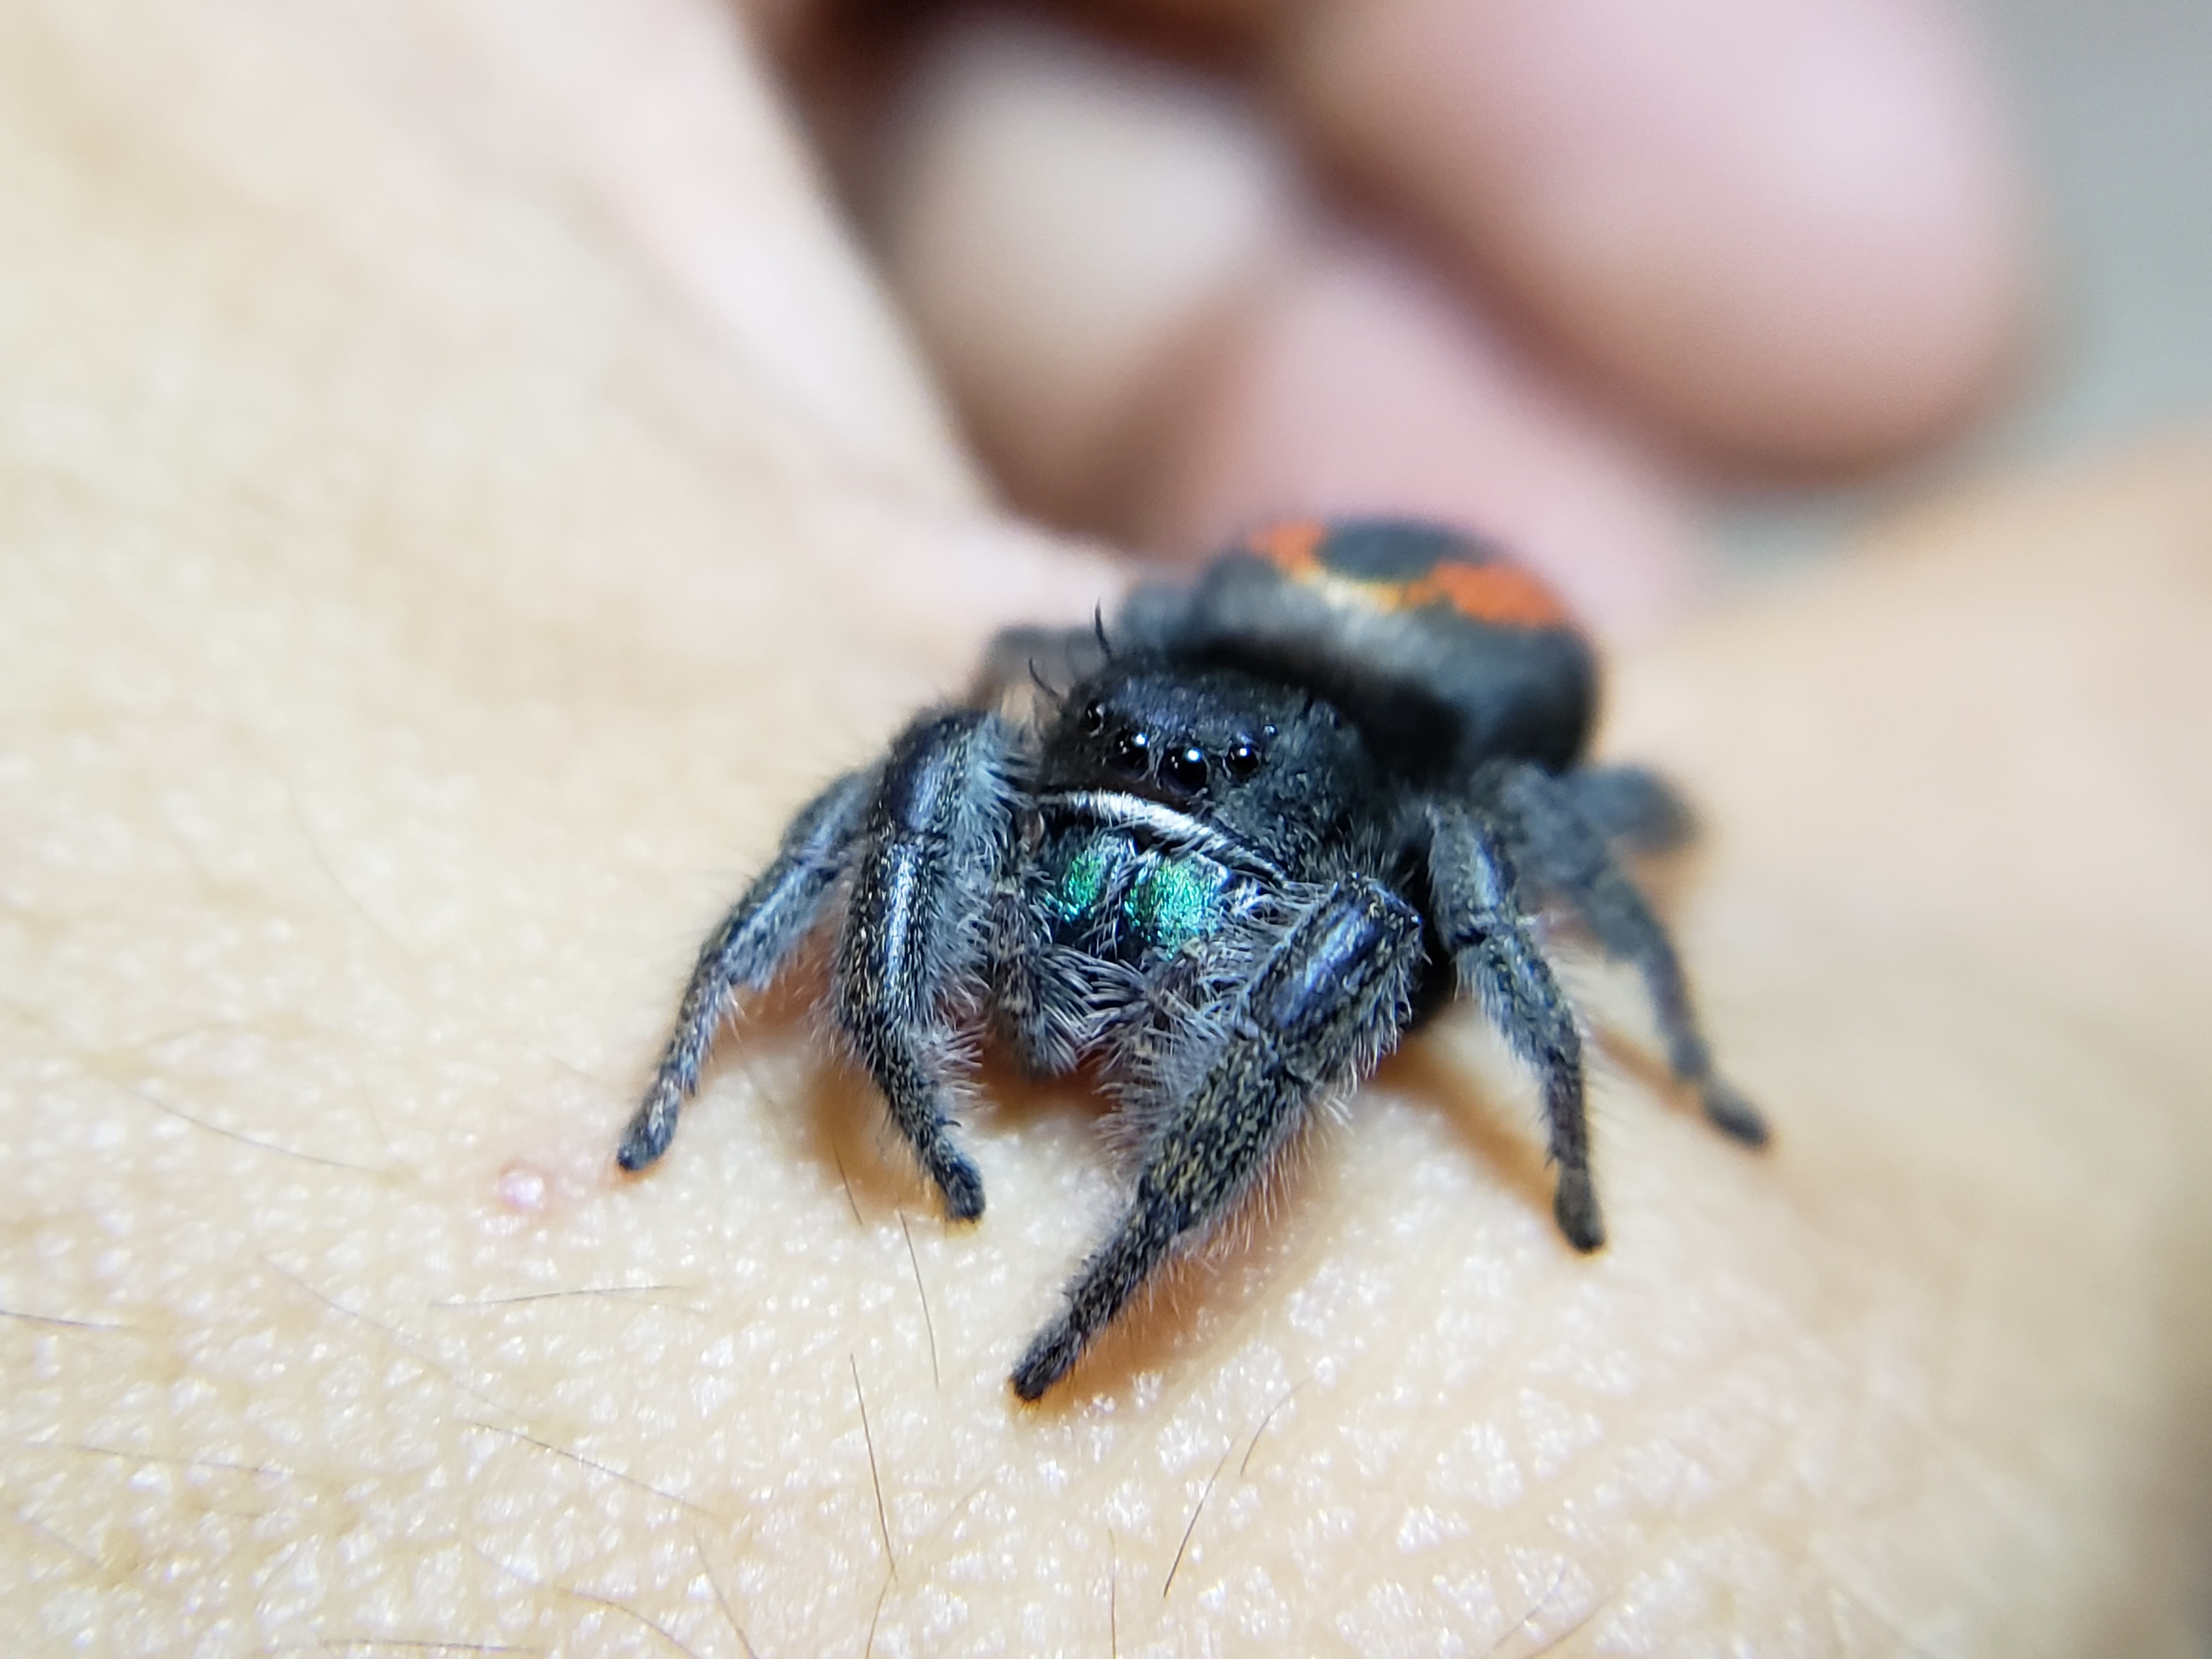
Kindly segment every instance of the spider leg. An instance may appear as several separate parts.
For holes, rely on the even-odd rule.
[[[850,905],[833,964],[833,1004],[836,1016],[885,1097],[890,1116],[943,1195],[948,1216],[959,1221],[980,1217],[984,1202],[980,1175],[949,1135],[952,1032],[948,1004],[973,981],[986,960],[993,896],[1009,854],[1016,795],[1012,732],[1003,721],[988,714],[962,713],[926,717],[908,729],[894,746],[866,820],[861,852],[854,860]]]
[[[1554,779],[1584,821],[1608,843],[1632,856],[1656,856],[1677,850],[1696,837],[1696,815],[1671,784],[1654,772],[1638,765],[1583,766]]]
[[[1356,878],[1336,885],[1299,915],[1220,1012],[1221,1038],[1201,1059],[1196,1082],[1149,1141],[1132,1202],[1115,1229],[1072,1281],[1061,1316],[1037,1335],[1010,1377],[1018,1396],[1034,1401],[1072,1368],[1080,1353],[1180,1243],[1222,1215],[1261,1173],[1317,1095],[1358,1073],[1390,1044],[1405,1016],[1422,948],[1420,919],[1409,905],[1375,882]]]
[[[1495,781],[1496,793],[1513,831],[1516,851],[1535,885],[1571,902],[1607,953],[1633,964],[1644,979],[1675,1077],[1698,1090],[1705,1116],[1720,1131],[1748,1146],[1763,1146],[1769,1133],[1761,1115],[1739,1091],[1717,1076],[1678,957],[1665,930],[1639,890],[1627,878],[1565,781],[1528,764],[1504,767]]]
[[[1530,931],[1513,865],[1498,829],[1480,811],[1464,805],[1438,804],[1430,807],[1429,874],[1434,923],[1453,961],[1462,989],[1478,999],[1494,1026],[1536,1073],[1542,1093],[1550,1156],[1558,1170],[1553,1212],[1562,1231],[1577,1250],[1594,1251],[1604,1243],[1604,1226],[1590,1171],[1581,1038],[1570,1007]]]
[[[1035,681],[1064,693],[1067,687],[1095,672],[1106,661],[1106,653],[1092,626],[1068,629],[1018,625],[1000,630],[987,645],[964,697],[969,705],[980,708],[995,708],[1009,690],[1019,690]]]
[[[800,811],[787,828],[775,859],[728,913],[701,950],[659,1066],[639,1108],[624,1131],[616,1158],[623,1169],[640,1171],[659,1159],[672,1140],[682,1106],[693,1092],[715,1033],[739,993],[763,988],[819,919],[828,894],[842,870],[872,791],[868,775],[855,772],[839,778]]]

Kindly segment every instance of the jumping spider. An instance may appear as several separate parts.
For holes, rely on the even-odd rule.
[[[974,1220],[985,1206],[980,1174],[951,1135],[960,1012],[978,1007],[1027,1066],[1051,1075],[1097,1054],[1139,1127],[1139,1170],[1129,1205],[1011,1375],[1022,1399],[1039,1399],[1169,1256],[1201,1236],[1253,1185],[1318,1099],[1352,1085],[1407,1031],[1460,993],[1472,994],[1540,1082],[1561,1231],[1584,1252],[1605,1237],[1589,1165],[1581,1036],[1529,924],[1536,902],[1561,902],[1607,951],[1638,969],[1654,1004],[1673,1071],[1721,1131],[1753,1146],[1766,1136],[1759,1115],[1716,1074],[1669,938],[1613,856],[1682,840],[1688,817],[1665,784],[1640,769],[1583,764],[1597,679],[1591,647],[1540,583],[1477,541],[1415,522],[1366,520],[1281,526],[1225,552],[1190,589],[1139,588],[1109,630],[1010,630],[992,645],[968,706],[916,719],[878,764],[835,781],[792,822],[777,856],[703,945],[664,1056],[617,1153],[624,1170],[641,1170],[663,1155],[716,1030],[740,994],[759,991],[833,909],[842,915],[830,975],[832,1007],[953,1219]],[[995,711],[1042,668],[1065,684],[1029,722]]]

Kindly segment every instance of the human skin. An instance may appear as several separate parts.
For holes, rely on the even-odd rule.
[[[2198,713],[2212,701],[2212,446],[2201,440],[1930,508],[1844,565],[1731,602],[1613,658],[1603,751],[1663,766],[1707,816],[1705,851],[1664,884],[1723,1060],[1777,1126],[1764,1157],[1720,1141],[1658,1083],[1632,986],[1575,958],[1603,1057],[1593,1101],[1609,1249],[1582,1259],[1556,1237],[1526,1086],[1467,1015],[1423,1036],[1311,1139],[1266,1206],[1110,1337],[1042,1408],[1019,1407],[1003,1376],[1114,1206],[1118,1171],[1086,1091],[986,1075],[964,1128],[990,1199],[980,1225],[950,1228],[792,992],[736,1029],[663,1167],[625,1181],[611,1154],[698,939],[811,789],[955,685],[994,625],[1085,614],[1121,579],[1109,561],[1000,518],[759,106],[748,178],[778,270],[817,310],[754,351],[673,313],[651,270],[490,107],[472,134],[264,19],[18,7],[0,18],[0,360],[8,365],[0,471],[0,1620],[21,1652],[420,1651],[442,1644],[579,1652],[1313,1651],[2186,1652],[2204,1594],[2212,798]]]

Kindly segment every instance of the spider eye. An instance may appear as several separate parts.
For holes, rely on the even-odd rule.
[[[1207,781],[1208,762],[1205,750],[1195,745],[1190,745],[1167,757],[1162,763],[1161,774],[1164,780],[1182,792],[1197,793],[1205,788]]]
[[[1113,744],[1109,762],[1116,770],[1131,776],[1142,776],[1150,770],[1151,746],[1149,735],[1139,729],[1123,732]]]
[[[1249,739],[1238,739],[1225,751],[1224,761],[1227,769],[1233,779],[1241,781],[1252,776],[1260,768],[1261,758],[1259,748]]]
[[[1103,732],[1107,723],[1107,714],[1103,704],[1095,700],[1087,703],[1080,712],[1079,721],[1081,731],[1086,735],[1096,736]]]

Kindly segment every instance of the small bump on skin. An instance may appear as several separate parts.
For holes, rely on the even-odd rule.
[[[535,1214],[544,1210],[550,1194],[550,1181],[544,1171],[525,1162],[512,1162],[501,1170],[495,1181],[495,1192],[502,1206],[518,1214]]]

